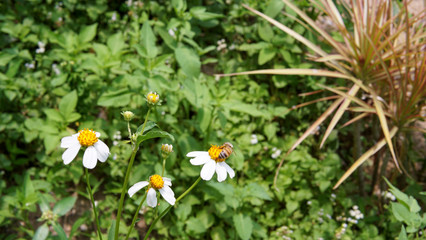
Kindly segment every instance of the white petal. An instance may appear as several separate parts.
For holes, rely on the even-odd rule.
[[[190,159],[190,163],[193,165],[202,165],[206,163],[210,160],[211,160],[210,156],[207,153],[207,156],[204,155],[198,156],[192,159]]]
[[[204,165],[201,171],[200,175],[202,179],[207,181],[211,179],[214,174],[216,167],[216,162],[214,160],[210,160]]]
[[[99,138],[101,135],[99,132],[95,132],[96,137]]]
[[[216,168],[217,178],[218,182],[222,182],[222,181],[226,180],[227,174],[226,168],[225,168],[223,164],[225,162],[219,162],[218,164],[217,162]]]
[[[61,139],[61,148],[68,148],[76,144],[76,143],[80,144],[79,143],[76,136],[72,135],[74,136],[68,136]]]
[[[176,199],[175,199],[173,191],[168,186],[164,186],[161,190],[160,188],[159,191],[160,193],[163,197],[169,204],[174,205],[176,201]]]
[[[228,173],[231,179],[235,176],[235,173],[233,169],[225,162],[224,161],[222,165],[226,168],[226,170]]]
[[[208,152],[204,151],[192,151],[194,152],[190,152],[185,156],[190,157],[206,156],[209,156]]]
[[[108,146],[103,142],[100,140],[98,140],[94,145],[94,146],[97,151],[98,155],[97,155],[99,160],[102,162],[105,162],[110,154]]]
[[[172,186],[171,179],[166,177],[163,177],[164,184],[168,186]]]
[[[147,196],[147,205],[154,208],[157,206],[157,199],[155,190],[152,188],[151,187],[148,191]]]
[[[63,159],[65,165],[69,164],[76,156],[78,152],[81,147],[79,143],[78,143],[74,145],[69,147],[62,155],[62,159]]]
[[[97,153],[96,149],[92,146],[89,146],[85,151],[83,158],[83,166],[89,169],[93,169],[96,166],[97,162]]]
[[[135,193],[149,184],[149,182],[145,181],[140,181],[142,182],[138,182],[134,184],[130,189],[129,187],[128,193],[131,198]]]

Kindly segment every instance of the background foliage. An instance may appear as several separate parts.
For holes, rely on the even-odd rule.
[[[245,71],[266,68],[312,68],[314,63],[307,61],[307,49],[291,37],[252,15],[237,1],[94,1],[5,1],[0,4],[0,102],[0,176],[0,238],[5,239],[88,239],[95,236],[94,222],[85,188],[81,160],[65,166],[61,159],[60,139],[82,128],[91,128],[102,133],[102,138],[110,147],[112,153],[108,161],[91,172],[95,195],[101,214],[101,226],[106,237],[108,228],[115,214],[122,180],[131,148],[126,144],[127,128],[119,113],[124,110],[132,110],[139,118],[133,121],[133,129],[140,125],[147,110],[144,94],[156,90],[164,101],[151,115],[150,119],[175,136],[174,152],[167,162],[165,175],[172,178],[175,193],[180,194],[198,177],[199,169],[191,165],[185,155],[190,151],[207,149],[210,144],[221,144],[226,141],[232,142],[236,149],[228,164],[236,170],[236,177],[223,183],[202,182],[156,226],[155,239],[231,239],[333,238],[352,239],[387,239],[399,236],[402,224],[410,227],[409,237],[420,237],[418,226],[424,226],[425,215],[413,215],[424,224],[417,225],[390,212],[396,207],[382,194],[388,188],[369,189],[370,178],[363,179],[352,177],[335,192],[332,187],[351,163],[352,136],[346,128],[333,130],[325,147],[319,151],[319,129],[286,158],[278,179],[278,192],[272,188],[273,176],[281,156],[329,104],[321,102],[291,111],[293,106],[316,98],[297,94],[321,89],[317,84],[330,84],[326,78],[289,76],[240,76],[229,78],[215,78],[213,74]],[[135,161],[130,181],[131,185],[161,170],[160,143],[172,143],[162,140],[145,143]],[[279,21],[318,45],[323,43],[296,20],[281,13],[285,6],[281,1],[243,1],[248,5]],[[422,207],[426,198],[418,193],[424,188],[424,154],[414,150],[407,157],[418,166],[419,174],[415,181],[390,170],[390,179],[398,187],[418,199]],[[154,217],[154,211],[145,207],[136,228],[142,237]],[[128,225],[140,199],[126,199],[124,218]],[[297,1],[298,6],[315,20],[319,14],[306,1]],[[360,138],[365,144],[371,134],[366,132]],[[364,216],[353,215],[356,206]],[[359,191],[358,184],[366,185],[364,191]],[[160,209],[168,204],[161,202]]]

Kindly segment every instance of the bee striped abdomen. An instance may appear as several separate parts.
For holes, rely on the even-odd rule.
[[[233,145],[231,143],[227,142],[225,143],[220,147],[222,150],[219,155],[218,158],[218,159],[223,160],[227,159],[232,153],[233,151]]]

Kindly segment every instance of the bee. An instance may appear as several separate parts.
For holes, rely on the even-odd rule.
[[[222,146],[218,147],[223,150],[220,153],[218,157],[220,159],[225,159],[229,157],[233,152],[233,145],[231,143],[227,142],[225,142]]]

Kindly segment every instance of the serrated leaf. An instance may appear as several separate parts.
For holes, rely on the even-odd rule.
[[[241,214],[237,214],[233,216],[233,222],[236,229],[239,237],[244,240],[246,240],[250,239],[252,232],[253,228],[253,224],[252,221],[249,216],[245,216]]]
[[[117,107],[129,105],[131,97],[131,93],[126,89],[120,89],[118,90],[113,90],[103,93],[99,99],[98,100],[97,104],[101,106],[110,107]]]
[[[243,192],[249,196],[250,196],[265,200],[272,200],[265,189],[260,185],[256,183],[250,183],[244,187],[244,191]]]
[[[108,240],[114,240],[115,234],[115,232],[116,220],[112,220],[111,224],[108,230]]]
[[[403,226],[402,224],[401,229],[399,236],[398,235],[398,240],[408,240],[408,237],[404,227],[404,224]]]
[[[14,54],[6,52],[1,52],[0,55],[0,66],[4,66],[8,64],[16,55],[17,54]]]
[[[60,113],[64,116],[65,119],[69,119],[68,118],[73,111],[75,110],[77,103],[78,99],[77,92],[74,90],[66,95],[62,98],[59,104],[59,109]]]
[[[173,135],[172,135],[167,132],[159,130],[152,130],[143,135],[138,136],[136,141],[138,145],[144,141],[149,140],[147,139],[158,138],[168,138],[173,141],[174,141],[174,139]]]
[[[62,216],[72,209],[77,199],[75,198],[77,197],[67,197],[57,202],[53,209],[53,211],[54,213],[60,215],[58,216]]]
[[[276,50],[270,47],[266,47],[268,48],[263,48],[259,53],[258,60],[258,64],[261,65],[265,64],[267,62],[273,58],[276,54]]]
[[[274,33],[271,27],[268,23],[264,22],[262,22],[259,24],[258,31],[260,38],[267,42],[270,42],[274,36]]]
[[[35,194],[34,186],[33,185],[32,181],[28,172],[26,172],[24,178],[24,183],[23,187],[24,189],[24,194],[25,198],[29,197],[31,195]]]
[[[45,240],[49,234],[49,229],[46,223],[42,225],[41,225],[36,231],[32,239],[35,240]]]
[[[96,35],[97,27],[97,23],[87,26],[84,26],[81,30],[78,37],[80,43],[86,43],[92,41]]]
[[[144,135],[143,134],[145,133],[149,131],[155,127],[157,127],[157,124],[155,122],[151,121],[147,121],[147,122],[144,129],[143,133],[142,132],[143,124],[139,126],[136,132],[138,134]]]
[[[193,77],[197,78],[200,74],[201,67],[201,63],[198,55],[192,50],[185,47],[180,47],[175,50],[175,53],[176,59],[183,72],[189,77]]]
[[[142,28],[141,33],[141,43],[143,50],[143,51],[147,58],[152,58],[156,57],[158,52],[157,48],[155,44],[156,42],[156,38],[149,23],[149,21],[145,21]]]
[[[123,37],[121,33],[116,33],[108,38],[107,43],[112,55],[114,55],[118,53],[124,48],[126,44],[125,43]]]
[[[43,109],[43,111],[46,115],[48,119],[56,122],[63,122],[64,120],[64,119],[61,113],[55,109]]]
[[[65,232],[61,226],[56,222],[55,221],[52,225],[53,228],[58,235],[59,239],[62,240],[68,240],[68,239]]]

